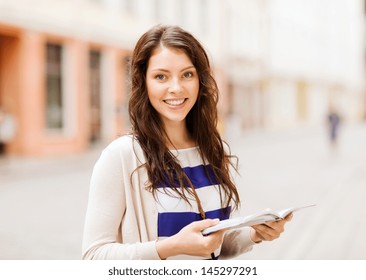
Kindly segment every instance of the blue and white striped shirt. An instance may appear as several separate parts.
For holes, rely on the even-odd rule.
[[[187,175],[195,189],[207,218],[224,220],[229,218],[231,209],[222,208],[220,196],[220,187],[214,175],[210,165],[204,165],[197,147],[172,151],[181,165],[186,175]],[[157,193],[158,225],[158,237],[160,240],[171,236],[177,233],[184,227],[192,222],[202,220],[196,201],[193,195],[186,194],[191,203],[191,206],[172,190],[169,190],[169,186],[165,185],[158,188]],[[177,256],[173,258],[182,259],[183,257],[187,259],[202,259],[194,256]],[[220,248],[213,253],[217,259],[220,253]]]

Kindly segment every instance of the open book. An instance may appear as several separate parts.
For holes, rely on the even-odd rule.
[[[214,226],[204,229],[202,232],[203,235],[207,235],[214,232],[224,229],[233,229],[260,224],[267,222],[279,220],[284,218],[291,213],[306,208],[311,207],[316,205],[314,204],[298,207],[294,207],[278,210],[266,209],[254,214],[242,217],[239,217],[220,221],[219,223]]]

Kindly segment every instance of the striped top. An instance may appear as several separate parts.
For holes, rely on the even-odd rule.
[[[231,209],[225,209],[221,207],[221,203],[219,187],[218,183],[214,175],[210,165],[204,165],[197,147],[173,151],[171,152],[176,156],[185,173],[190,180],[195,189],[207,218],[224,220],[229,218]],[[185,201],[175,192],[169,189],[168,185],[163,185],[158,188],[157,193],[158,225],[158,237],[160,240],[176,234],[184,227],[192,222],[202,220],[196,201],[193,195],[186,194],[191,203],[191,206]],[[184,256],[180,255],[169,259],[202,259],[194,256]],[[220,247],[214,254],[216,259],[218,259],[220,252]]]

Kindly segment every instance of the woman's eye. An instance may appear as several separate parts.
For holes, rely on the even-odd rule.
[[[166,77],[162,74],[159,74],[155,76],[155,79],[160,80],[164,80],[165,78]]]
[[[185,78],[189,78],[193,77],[193,73],[191,72],[188,72],[184,73],[184,75]]]

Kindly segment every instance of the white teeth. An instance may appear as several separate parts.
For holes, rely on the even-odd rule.
[[[185,100],[186,99],[181,99],[177,100],[164,100],[164,102],[170,105],[177,106],[182,104]]]

